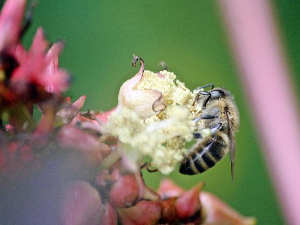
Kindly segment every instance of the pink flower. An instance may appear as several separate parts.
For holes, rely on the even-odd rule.
[[[48,51],[48,42],[45,40],[43,32],[41,28],[38,30],[35,36],[31,47],[27,53],[20,43],[20,26],[26,1],[10,1],[12,0],[6,2],[0,16],[0,70],[2,75],[0,79],[0,98],[1,106],[4,107],[23,102],[30,108],[33,102],[41,102],[50,99],[53,95],[60,96],[63,91],[67,90],[70,79],[68,73],[64,70],[58,68],[58,56],[63,47],[62,43],[53,44]],[[11,29],[9,32],[4,29]],[[16,9],[16,12],[12,9]]]
[[[33,96],[28,95],[28,91],[32,95],[33,95],[32,91],[42,92],[40,93],[46,92],[55,94],[59,94],[67,89],[69,84],[69,76],[66,71],[62,70],[58,68],[58,56],[63,46],[61,42],[53,45],[47,53],[45,53],[48,47],[48,43],[45,39],[41,28],[37,31],[30,49],[27,54],[24,49],[19,45],[16,51],[16,59],[18,60],[19,66],[15,70],[12,75],[11,80],[11,85],[18,94],[24,94],[27,98],[32,99],[36,98],[38,96]],[[35,90],[32,90],[33,86]]]

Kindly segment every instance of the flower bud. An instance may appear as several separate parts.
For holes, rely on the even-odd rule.
[[[106,144],[100,143],[96,137],[83,131],[76,127],[71,125],[66,125],[60,130],[58,138],[61,145],[66,148],[78,150],[85,153],[86,154],[84,154],[91,163],[92,164],[97,165],[101,162],[102,158],[101,150],[102,148],[106,148]]]
[[[116,207],[129,207],[135,205],[139,197],[139,189],[137,181],[134,175],[132,174],[128,174],[130,175],[121,175],[113,184],[109,193],[109,200],[112,205]]]
[[[118,217],[116,212],[114,208],[111,204],[107,203],[106,202],[103,206],[103,214],[100,221],[99,225],[117,225],[118,223]]]
[[[94,225],[99,225],[100,220],[103,215],[103,210],[102,206],[101,199],[97,191],[91,186],[87,183],[83,181],[76,181],[70,185],[65,189],[66,194],[63,200],[62,214],[61,217],[63,225],[81,225],[85,224]]]
[[[196,186],[190,190],[186,192],[179,197],[178,198],[175,204],[177,217],[182,221],[185,222],[191,222],[198,221],[201,217],[201,206],[199,196],[199,194],[205,183],[201,183]]]
[[[168,198],[170,199],[162,200],[161,204],[162,206],[162,215],[161,222],[169,224],[172,224],[177,219],[176,210],[175,206],[176,198]]]
[[[163,199],[167,199],[173,197],[177,197],[184,193],[184,190],[180,187],[175,184],[172,180],[168,179],[163,179],[160,184],[159,188],[158,189],[158,193],[161,197]]]
[[[73,103],[72,104],[70,98],[68,98],[66,99],[64,104],[66,105],[63,109],[59,110],[56,114],[57,119],[61,120],[62,123],[65,124],[69,123],[72,120],[78,115],[84,104],[86,98],[87,97],[83,95]],[[73,124],[75,124],[74,122]]]
[[[147,201],[139,201],[135,206],[128,208],[122,208],[118,209],[119,218],[122,225],[152,225],[157,224],[159,220],[161,217],[161,210],[162,210],[161,206],[159,202]]]

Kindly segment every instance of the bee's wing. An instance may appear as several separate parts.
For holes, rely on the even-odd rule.
[[[229,118],[228,111],[226,111],[226,115],[228,124],[228,129],[229,145],[229,149],[231,165],[231,171],[232,181],[234,176],[235,162],[235,158],[236,148],[235,139],[232,129],[233,131],[232,127],[231,122]]]

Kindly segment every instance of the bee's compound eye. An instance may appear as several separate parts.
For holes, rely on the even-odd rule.
[[[216,99],[220,98],[225,97],[225,93],[223,91],[219,90],[215,90],[210,92],[211,96],[212,99]]]

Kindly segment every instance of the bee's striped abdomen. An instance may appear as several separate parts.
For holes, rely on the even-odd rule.
[[[191,149],[190,153],[185,157],[181,164],[179,172],[183,174],[192,175],[193,175],[204,172],[215,165],[215,164],[227,154],[228,150],[228,146],[224,140],[222,134],[218,135],[217,135],[213,138],[198,144],[198,145]]]

